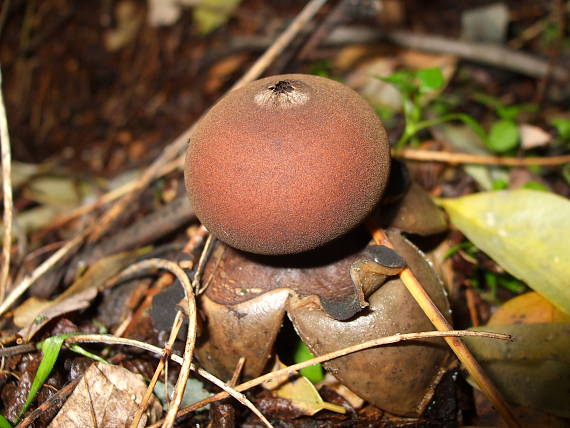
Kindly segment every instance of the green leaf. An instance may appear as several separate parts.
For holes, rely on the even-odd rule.
[[[301,375],[305,376],[308,379],[313,383],[318,383],[324,379],[324,373],[321,364],[317,364],[305,368],[300,370]],[[294,354],[294,362],[297,363],[305,361],[314,358],[314,356],[303,341],[299,340],[297,347]]]
[[[521,324],[481,327],[470,330],[485,331],[512,335],[513,342],[486,338],[470,337],[464,339],[477,360],[483,365],[484,369],[508,401],[522,406],[535,408],[566,418],[570,417],[570,389],[567,384],[570,376],[570,323],[539,323],[537,324]]]
[[[59,355],[63,342],[68,335],[58,335],[46,339],[38,345],[42,352],[42,358],[23,407],[18,414],[19,419],[26,412],[51,372]]]
[[[69,349],[74,352],[83,356],[90,358],[103,364],[109,364],[106,360],[101,357],[86,350],[82,347],[77,344],[69,344]]]
[[[541,183],[536,181],[530,180],[523,185],[522,188],[527,189],[541,191],[549,191],[549,189]]]
[[[433,68],[422,69],[417,72],[417,77],[420,84],[419,88],[422,93],[428,92],[440,89],[444,86],[445,80],[442,72],[440,68],[435,67]]]
[[[562,140],[566,141],[570,141],[570,119],[562,118],[556,118],[550,121],[551,125],[555,127]]]
[[[4,416],[0,415],[0,428],[12,428],[12,425]]]
[[[524,112],[532,112],[537,111],[538,107],[533,104],[520,104],[522,105],[500,106],[497,107],[497,114],[503,119],[509,120],[513,121],[517,119],[520,114]]]
[[[512,121],[503,119],[496,122],[492,125],[487,142],[490,149],[498,153],[503,153],[517,147],[519,139],[519,132],[516,123]]]
[[[454,199],[441,199],[440,203],[449,215],[452,223],[479,248],[490,256],[507,271],[524,282],[551,302],[565,313],[570,314],[570,201],[554,194],[546,192],[520,189],[511,191],[485,192]]]
[[[377,77],[383,81],[392,84],[400,91],[403,96],[406,95],[408,96],[412,94],[417,91],[417,88],[412,82],[414,75],[411,71],[400,71],[386,77]]]

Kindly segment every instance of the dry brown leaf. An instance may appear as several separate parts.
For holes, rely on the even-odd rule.
[[[88,369],[70,397],[50,424],[49,428],[105,428],[130,426],[134,416],[141,402],[147,387],[142,376],[133,373],[121,367],[98,363],[94,363]],[[158,401],[153,396],[147,411],[142,417],[139,427],[144,427],[148,423],[156,422],[161,413],[161,407]]]

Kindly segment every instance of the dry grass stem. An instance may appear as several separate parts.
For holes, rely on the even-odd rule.
[[[391,152],[393,157],[402,159],[419,161],[434,162],[441,162],[453,164],[474,164],[491,165],[514,166],[531,166],[535,165],[548,166],[553,166],[565,164],[570,162],[570,155],[564,155],[552,157],[536,157],[520,158],[493,156],[475,155],[464,153],[459,153],[413,149],[404,149]]]
[[[2,267],[0,273],[0,303],[4,301],[8,284],[11,253],[12,231],[13,206],[11,173],[11,152],[8,125],[2,88],[2,73],[0,68],[0,140],[2,169],[4,214],[3,217],[3,254]]]
[[[502,395],[485,373],[483,369],[467,347],[458,337],[444,337],[447,343],[462,363],[481,389],[491,401],[503,419],[509,427],[521,427],[510,407]],[[434,303],[429,295],[413,273],[409,268],[405,268],[400,274],[401,280],[434,326],[440,331],[450,330],[452,327]],[[376,244],[394,248],[384,231],[377,226],[370,217],[367,221],[367,225]]]
[[[201,288],[201,277],[205,267],[210,251],[215,240],[215,237],[211,234],[209,234],[199,259],[198,265],[196,269],[192,284],[192,286],[197,296],[198,295],[204,292],[206,288],[205,286]]]

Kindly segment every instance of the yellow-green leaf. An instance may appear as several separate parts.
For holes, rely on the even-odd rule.
[[[570,201],[552,193],[522,189],[510,191],[485,192],[454,199],[441,199],[440,203],[448,213],[453,224],[477,246],[513,275],[522,280],[564,312],[570,315]]]

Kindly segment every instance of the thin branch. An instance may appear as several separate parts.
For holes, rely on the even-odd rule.
[[[153,376],[148,385],[142,400],[130,426],[130,428],[138,428],[141,419],[152,395],[156,384],[172,351],[173,346],[184,320],[184,313],[180,309],[176,314],[168,341],[163,349],[163,352]]]
[[[497,333],[449,330],[451,331],[436,331],[400,334],[375,339],[325,354],[314,358],[264,375],[231,388],[220,380],[213,376],[203,369],[191,364],[191,369],[217,386],[224,390],[224,391],[186,407],[177,413],[177,418],[202,407],[206,404],[232,396],[242,402],[237,396],[243,396],[244,400],[249,402],[241,392],[252,388],[274,378],[289,374],[307,367],[347,355],[356,352],[374,347],[397,343],[403,341],[439,337],[477,337],[501,340],[511,340],[511,336]],[[132,339],[117,337],[109,335],[90,334],[71,336],[66,339],[65,343],[100,343],[131,346],[146,350],[152,353],[160,355],[164,352],[162,348],[143,342]],[[183,358],[176,354],[171,354],[170,359],[179,364],[183,363]],[[149,428],[157,428],[161,426],[162,421],[158,421]]]
[[[453,337],[444,337],[450,347],[482,390],[491,401],[503,419],[509,427],[521,427],[510,407],[502,395],[485,373],[483,369],[470,351],[460,338]],[[400,274],[400,278],[403,283],[431,322],[440,331],[446,331],[452,328],[450,324],[440,311],[410,268],[405,268]],[[373,219],[369,217],[367,221],[367,225],[372,235],[374,242],[379,245],[383,245],[390,248],[394,248],[386,233],[376,225]]]
[[[275,378],[280,378],[291,374],[309,366],[322,363],[337,358],[356,352],[374,347],[397,343],[403,341],[439,337],[454,337],[473,336],[484,337],[502,340],[510,340],[510,336],[506,335],[486,332],[482,335],[474,334],[480,332],[462,331],[455,331],[451,330],[444,332],[435,331],[414,333],[398,334],[392,336],[375,339],[325,354],[300,363],[271,372],[241,384],[235,387],[235,391],[245,391]],[[220,393],[202,400],[184,408],[177,416],[183,416],[202,407],[207,404],[227,398],[228,394],[224,392]],[[149,428],[156,428],[160,426],[160,421],[148,427]]]
[[[11,158],[10,141],[5,107],[2,88],[2,73],[0,68],[0,138],[1,150],[2,172],[4,201],[3,232],[3,262],[0,274],[0,303],[4,301],[9,275],[11,250],[12,236],[13,201],[12,194],[11,171]]]
[[[440,162],[455,164],[477,164],[492,165],[515,166],[530,166],[534,165],[551,166],[561,165],[570,162],[570,155],[564,155],[552,157],[536,157],[520,158],[493,156],[477,155],[462,153],[411,149],[396,150],[392,152],[392,157],[409,160]]]

